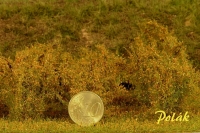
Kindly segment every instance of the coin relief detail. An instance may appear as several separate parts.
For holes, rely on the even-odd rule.
[[[100,97],[94,93],[89,91],[82,91],[71,98],[68,108],[69,114],[72,120],[76,123],[82,126],[88,126],[96,123],[101,119],[103,115],[104,109],[103,103]]]

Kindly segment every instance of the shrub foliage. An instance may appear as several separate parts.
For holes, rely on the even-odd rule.
[[[67,106],[70,99],[73,95],[83,90],[87,90],[95,92],[102,98],[106,108],[106,114],[111,113],[113,107],[115,107],[114,113],[124,108],[126,112],[135,109],[145,109],[141,107],[146,107],[155,112],[157,109],[162,109],[168,112],[175,111],[182,111],[186,109],[192,112],[197,112],[200,102],[195,94],[200,94],[199,85],[200,78],[198,72],[196,72],[187,58],[184,45],[166,28],[154,21],[140,24],[140,33],[129,46],[127,50],[128,56],[125,57],[117,55],[112,52],[104,45],[96,45],[92,48],[80,47],[76,56],[64,51],[61,45],[53,44],[37,44],[17,53],[14,61],[0,56],[0,64],[1,99],[9,108],[9,116],[15,119],[19,119],[41,117],[45,117],[45,112],[52,111],[49,115],[53,117],[57,110],[61,114],[67,111]],[[128,91],[118,85],[123,81],[129,81],[137,88],[133,91]]]
[[[182,104],[185,103],[190,104],[185,98],[189,96],[196,95],[193,91],[199,91],[199,77],[198,73],[193,69],[191,64],[188,60],[184,45],[175,38],[172,33],[169,32],[167,28],[160,25],[154,21],[150,21],[141,25],[141,36],[135,38],[135,42],[130,46],[129,55],[129,73],[132,80],[137,81],[137,88],[138,92],[136,94],[137,97],[152,107],[154,111],[157,109],[162,109],[169,113],[172,111],[181,111],[187,108]],[[196,98],[196,103],[199,103]]]

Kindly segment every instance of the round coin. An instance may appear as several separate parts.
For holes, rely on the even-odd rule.
[[[104,106],[102,101],[100,97],[96,94],[90,91],[82,91],[72,97],[69,103],[68,107],[68,111],[71,119],[77,124],[83,126],[88,126],[92,125],[96,123],[102,118],[104,111]]]

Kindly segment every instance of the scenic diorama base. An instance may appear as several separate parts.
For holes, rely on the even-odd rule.
[[[125,132],[200,132],[200,44],[200,23],[199,0],[90,0],[0,0],[0,132],[34,132],[38,133],[55,132],[63,133],[68,132],[90,132],[94,133]],[[68,105],[73,96],[83,91],[90,91],[98,95],[102,100],[104,107],[104,113],[99,115],[101,118],[97,123],[84,127],[78,125],[71,120],[68,111]],[[102,106],[101,102],[92,102],[86,100],[87,104],[80,102],[73,104],[71,113],[76,115],[75,119],[80,118],[79,112],[85,117],[81,120],[92,122],[93,120],[87,118],[96,116],[99,110]],[[87,99],[82,97],[82,100]]]

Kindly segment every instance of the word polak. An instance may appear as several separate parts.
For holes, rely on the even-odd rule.
[[[158,119],[157,124],[159,124],[161,120],[162,121],[189,121],[188,118],[189,118],[188,111],[185,112],[184,117],[181,112],[176,118],[175,115],[177,114],[173,113],[171,117],[171,115],[166,116],[166,115],[165,111],[161,110],[160,111],[156,111],[155,114],[160,113],[160,115]]]

